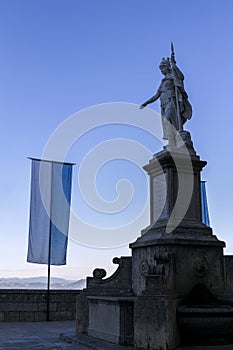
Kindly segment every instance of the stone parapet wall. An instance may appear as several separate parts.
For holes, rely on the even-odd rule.
[[[45,290],[2,289],[0,292],[0,322],[8,322],[27,321],[31,322],[36,321],[46,321],[47,309],[47,291]],[[81,290],[50,290],[50,321],[74,320],[76,311],[76,298],[79,294]]]

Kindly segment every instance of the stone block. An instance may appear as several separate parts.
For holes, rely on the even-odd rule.
[[[134,339],[135,345],[137,350],[145,350],[143,349],[152,350],[157,349],[161,350],[174,349],[179,343],[177,327],[176,322],[176,308],[177,304],[175,300],[167,300],[164,298],[156,298],[151,296],[138,298],[135,302],[134,327]]]
[[[68,311],[75,311],[75,308],[73,303],[69,302],[70,303],[65,303],[65,310]],[[75,304],[76,306],[76,301]]]
[[[4,319],[5,322],[16,322],[20,320],[20,315],[19,317],[20,313],[19,312],[15,312],[9,311],[10,312],[5,312]]]
[[[36,312],[38,309],[38,304],[36,303],[19,303],[15,310],[22,312]]]
[[[89,320],[88,335],[107,341],[122,345],[125,344],[132,344],[133,340],[133,306],[132,301],[126,298],[122,297],[89,297]]]
[[[57,312],[58,310],[57,309],[57,305],[59,304],[50,301],[50,303],[49,308],[51,312]],[[45,310],[47,310],[47,302],[44,307]]]
[[[56,311],[58,312],[71,311],[69,305],[69,303],[61,302],[63,303],[58,303],[54,304],[56,305]]]
[[[41,312],[36,312],[34,317],[34,321],[37,322],[46,321],[47,316],[46,311],[39,311]]]
[[[76,297],[76,292],[71,292],[51,291],[50,296],[51,303],[52,302],[58,302],[56,303],[68,302],[75,303]]]
[[[33,312],[28,311],[28,312],[26,311],[24,312],[20,312],[19,315],[19,321],[28,322],[33,322],[35,319],[35,313]]]
[[[84,291],[76,297],[76,333],[82,333],[86,334],[88,330],[89,314],[89,309],[87,297]]]
[[[40,303],[35,304],[37,305],[37,312],[40,311],[42,311],[40,312],[46,311],[47,307],[47,301],[46,303],[44,302],[45,303],[42,302]]]
[[[88,329],[88,335],[104,340],[115,343],[119,344],[120,338],[120,308],[118,303],[113,304],[112,302],[104,301],[101,302],[97,300],[89,300],[89,319],[90,321]]]
[[[1,292],[0,295],[0,304],[3,303],[7,302],[8,300],[8,296],[5,292]]]
[[[11,303],[3,302],[1,303],[0,304],[0,312],[11,311],[11,306],[12,304]]]
[[[72,313],[70,312],[65,311],[63,312],[52,312],[54,311],[50,312],[50,320],[53,321],[70,320],[72,319]]]

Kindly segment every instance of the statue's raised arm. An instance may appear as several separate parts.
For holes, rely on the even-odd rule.
[[[183,126],[187,119],[190,119],[192,115],[192,108],[188,100],[188,96],[184,88],[184,75],[176,65],[174,49],[173,44],[171,44],[171,58],[163,58],[161,62],[159,67],[161,72],[164,76],[158,89],[156,93],[150,99],[143,103],[140,107],[141,109],[160,98],[161,114],[162,118],[163,132],[163,138],[169,141],[170,146],[176,146],[176,131],[183,131]]]

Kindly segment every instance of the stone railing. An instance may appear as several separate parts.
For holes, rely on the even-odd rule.
[[[29,321],[31,322],[36,321],[45,321],[47,313],[47,290],[9,289],[0,289],[0,321],[4,322]],[[79,294],[81,290],[50,290],[50,308],[49,319],[52,321],[71,320],[75,320],[76,304],[76,298]]]

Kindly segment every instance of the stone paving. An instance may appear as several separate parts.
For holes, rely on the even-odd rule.
[[[70,343],[61,339],[60,336],[61,333],[70,332],[75,332],[75,326],[74,321],[65,321],[61,322],[0,322],[0,350],[51,350],[49,349],[58,350],[84,350],[91,349],[82,345],[74,343]]]
[[[0,322],[0,350],[92,350],[133,350],[134,348],[129,346],[127,347],[116,345],[85,336],[75,337],[75,321],[58,321],[56,322]],[[223,346],[186,346],[177,348],[176,350],[233,350],[233,345],[227,345]]]
[[[75,334],[75,321],[58,321],[54,322],[0,322],[0,350],[92,350],[132,350],[133,347],[123,347],[102,341],[83,335],[81,335],[78,339]]]

